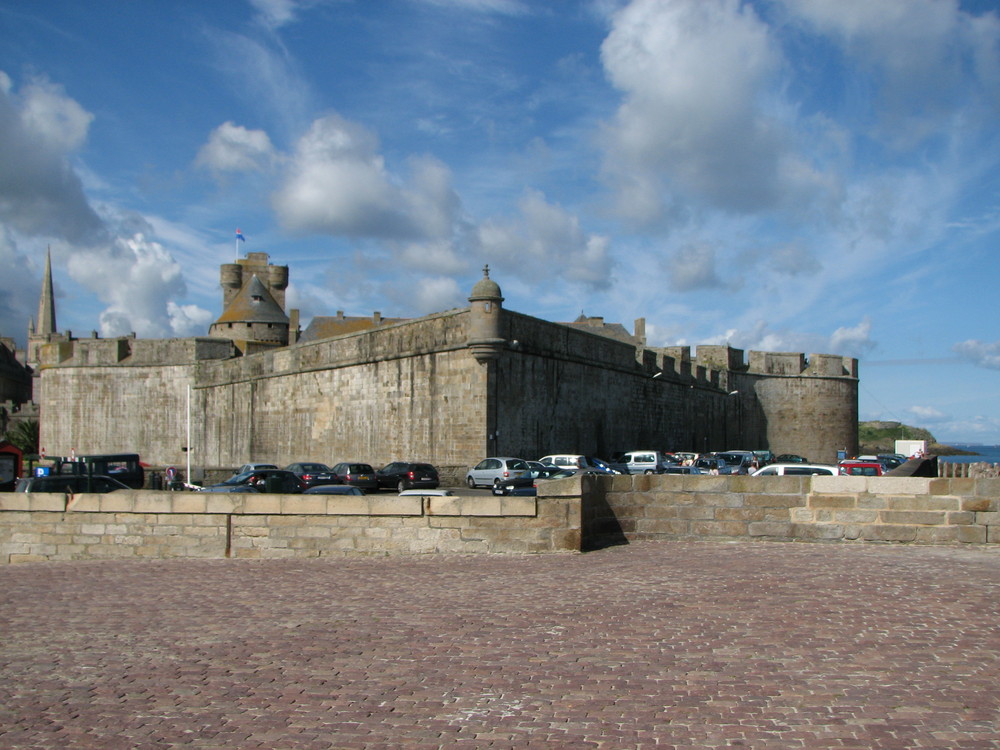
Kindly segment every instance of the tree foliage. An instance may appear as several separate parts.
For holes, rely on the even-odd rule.
[[[35,420],[24,420],[15,422],[11,425],[5,434],[4,439],[11,444],[15,446],[25,454],[37,454],[39,446],[39,423]]]

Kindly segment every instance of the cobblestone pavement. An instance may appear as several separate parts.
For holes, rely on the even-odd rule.
[[[764,543],[646,542],[578,555],[526,556],[431,556],[261,561],[230,560],[108,561],[30,564],[0,568],[0,748],[714,748],[1000,748],[1000,550],[933,547]]]

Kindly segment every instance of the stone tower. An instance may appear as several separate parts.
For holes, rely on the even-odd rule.
[[[210,327],[209,336],[216,338],[226,338],[234,341],[242,353],[246,354],[264,348],[287,345],[289,341],[289,318],[262,281],[254,274],[233,297],[217,321]]]
[[[223,311],[229,306],[252,276],[256,276],[266,288],[273,299],[281,309],[285,310],[285,293],[289,280],[288,266],[270,265],[268,253],[252,252],[233,263],[221,265],[220,280],[223,291]]]
[[[483,268],[484,277],[476,283],[469,298],[471,318],[470,327],[470,336],[467,344],[476,360],[482,364],[498,358],[505,341],[501,334],[500,324],[503,299],[499,285],[489,278],[489,269],[488,265]]]

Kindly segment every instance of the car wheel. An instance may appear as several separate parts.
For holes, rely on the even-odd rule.
[[[476,486],[474,478],[472,476],[468,476],[466,480],[467,484],[470,489],[474,489]]]
[[[501,484],[499,478],[495,478],[493,482],[493,485],[494,489],[499,489]]]
[[[398,483],[397,488],[400,493],[404,491],[408,488],[405,482],[406,481],[400,480]]]
[[[648,469],[644,471],[644,474],[649,475],[655,473],[651,470],[648,470]]]

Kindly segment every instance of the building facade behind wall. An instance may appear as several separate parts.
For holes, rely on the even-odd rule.
[[[341,317],[326,320],[325,336],[285,344],[212,336],[196,339],[144,340],[133,337],[55,341],[41,348],[41,437],[50,455],[137,451],[152,465],[183,465],[189,458],[195,468],[227,469],[249,461],[365,461],[377,466],[399,459],[426,460],[443,467],[466,467],[487,455],[516,455],[531,458],[559,451],[603,455],[634,449],[686,450],[765,449],[803,454],[816,461],[834,461],[838,450],[857,451],[857,360],[837,356],[750,352],[724,347],[648,348],[639,324],[633,337],[615,325],[613,335],[605,335],[603,321],[568,324],[549,322],[504,309],[500,288],[486,273],[470,293],[470,306],[411,320],[372,318],[361,326]],[[226,312],[242,300],[234,279],[222,279],[228,300],[220,322],[247,323]]]

